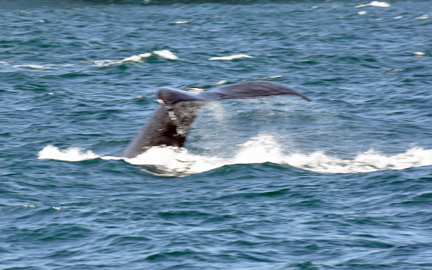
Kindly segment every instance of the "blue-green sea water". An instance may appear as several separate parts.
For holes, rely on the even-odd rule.
[[[272,269],[343,270],[372,269],[389,270],[432,269],[432,5],[430,1],[222,1],[48,1],[0,0],[0,269]],[[134,159],[120,159],[122,151],[159,106],[154,93],[161,87],[210,89],[218,86],[253,80],[273,81],[289,86],[306,95],[312,102],[289,96],[244,100],[228,100],[207,104],[194,123],[184,149],[155,148]]]

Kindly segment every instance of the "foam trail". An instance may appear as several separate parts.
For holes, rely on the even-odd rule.
[[[400,170],[413,167],[428,166],[432,166],[432,150],[425,150],[421,148],[413,148],[402,154],[387,157],[374,150],[370,150],[364,153],[359,154],[354,160],[343,160],[325,155],[324,152],[316,152],[309,155],[298,154],[294,154],[286,158],[284,162],[292,166],[320,173],[329,173],[333,174],[338,173],[362,173],[386,170]]]
[[[136,165],[156,166],[158,171],[157,175],[168,176],[184,176],[207,171],[228,165],[271,162],[277,164],[287,165],[309,171],[332,174],[343,173],[364,173],[385,170],[400,170],[413,167],[432,166],[432,150],[427,150],[420,148],[413,148],[401,154],[390,156],[386,156],[374,150],[370,150],[359,154],[353,159],[342,159],[330,156],[321,151],[309,154],[295,153],[285,154],[272,136],[261,135],[239,146],[234,157],[224,158],[191,154],[185,148],[180,149],[171,147],[154,147],[142,154],[132,159],[123,159],[128,163]],[[119,160],[124,158],[105,156],[100,156],[88,150],[87,151],[77,148],[71,148],[64,150],[60,150],[56,147],[49,145],[39,152],[39,159],[49,159],[67,161],[81,161],[91,159]]]
[[[123,158],[115,157],[106,157],[100,156],[96,154],[89,150],[85,150],[75,147],[69,148],[65,150],[61,150],[54,146],[48,145],[42,150],[38,154],[38,159],[47,159],[65,161],[69,161],[74,162],[94,159],[99,158],[107,160],[111,160],[113,159],[117,160]]]
[[[171,171],[175,176],[199,173],[228,165],[258,163],[263,163],[268,162],[278,164],[287,165],[310,171],[321,173],[335,174],[340,173],[362,173],[386,170],[400,170],[413,167],[428,166],[432,166],[432,150],[425,150],[421,148],[413,148],[402,154],[391,156],[386,156],[374,150],[370,150],[360,154],[355,159],[341,159],[327,155],[321,151],[308,154],[295,153],[286,155],[271,136],[263,135],[253,138],[239,147],[237,154],[232,158],[227,158],[209,157],[190,154],[185,148],[179,151],[174,148],[160,147],[153,148],[139,156],[125,161],[137,165],[153,165],[163,167],[167,172]]]

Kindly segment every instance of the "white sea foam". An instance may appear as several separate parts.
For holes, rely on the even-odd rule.
[[[242,54],[237,54],[239,55],[235,55],[220,57],[213,57],[208,60],[230,60],[244,58],[255,58],[253,57],[248,55]]]
[[[390,4],[386,3],[387,2],[372,1],[369,5],[369,6],[382,7],[390,7]]]
[[[332,157],[326,155],[322,152],[316,152],[309,155],[295,154],[290,156],[286,161],[289,165],[322,173],[360,173],[387,170],[400,170],[412,167],[428,166],[432,166],[432,150],[425,150],[421,148],[413,148],[402,154],[391,156],[386,156],[374,150],[370,150],[364,153],[358,154],[355,159],[345,160]]]
[[[420,57],[425,55],[425,53],[423,52],[416,52],[412,54],[415,54],[413,55]]]
[[[368,4],[364,4],[356,6],[358,8],[367,6],[382,7],[390,7],[390,4],[389,4],[385,2],[376,1],[372,1],[372,2]]]
[[[125,62],[141,62],[142,60],[143,59],[151,56],[153,54],[149,53],[143,53],[145,54],[134,55],[130,57],[124,58],[124,59],[119,61],[109,60],[97,60],[90,63],[94,63],[97,67],[107,67],[112,65],[121,64]]]
[[[364,15],[368,13],[365,11],[361,11],[357,13],[360,15]]]
[[[150,53],[147,53],[143,54],[135,55],[124,59],[120,62],[125,62],[129,61],[134,62],[138,62],[142,60],[144,58],[150,57],[151,55]]]
[[[423,15],[418,17],[417,17],[414,19],[423,20],[428,19],[430,17],[427,15]]]
[[[186,149],[180,149],[169,147],[154,147],[133,159],[123,159],[127,162],[136,165],[148,165],[158,167],[158,175],[171,176],[182,176],[199,173],[228,165],[271,162],[272,163],[286,165],[314,172],[331,174],[342,173],[362,173],[386,170],[400,170],[413,167],[432,166],[432,150],[427,150],[420,148],[413,148],[399,155],[387,156],[374,150],[370,150],[359,154],[353,159],[342,159],[330,156],[320,151],[309,154],[296,153],[284,154],[281,148],[271,136],[261,135],[237,147],[235,157],[227,158],[212,156],[206,156],[189,153]],[[39,152],[39,159],[49,159],[67,161],[80,161],[99,158],[107,160],[118,160],[123,158],[107,156],[99,156],[91,151],[74,148],[62,150],[50,145]]]
[[[14,65],[16,66],[12,66],[16,68],[21,67],[35,69],[43,70],[48,68],[47,67],[40,65]]]
[[[177,60],[178,58],[178,57],[168,50],[162,50],[160,51],[154,51],[155,54],[161,57],[172,60]]]
[[[222,80],[217,83],[213,85],[215,86],[222,85],[227,83],[227,81],[223,80]]]
[[[94,64],[99,67],[107,67],[113,65],[122,64],[126,62],[142,62],[143,60],[144,59],[149,57],[153,55],[152,53],[145,53],[143,54],[135,55],[125,58],[122,60],[117,60],[119,61],[113,60],[98,60],[90,62]],[[174,60],[178,59],[178,57],[171,52],[167,50],[163,50],[159,51],[155,51],[153,52],[154,54],[167,59]]]
[[[101,157],[95,154],[91,151],[86,151],[79,148],[71,148],[64,150],[59,150],[57,147],[50,145],[46,147],[41,151],[40,151],[38,155],[39,159],[49,159],[65,161],[80,161],[98,158]]]

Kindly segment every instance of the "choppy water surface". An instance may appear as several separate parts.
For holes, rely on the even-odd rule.
[[[432,269],[432,103],[431,99],[432,5],[427,1],[370,2],[366,1],[294,1],[233,3],[220,1],[151,2],[57,1],[0,1],[0,269],[392,269]],[[163,86],[202,89],[249,80],[268,80],[288,85],[308,96],[313,103],[294,97],[279,97],[251,100],[229,100],[208,104],[194,123],[185,149],[155,148],[134,159],[120,159],[121,152],[159,105],[154,98],[156,89]]]

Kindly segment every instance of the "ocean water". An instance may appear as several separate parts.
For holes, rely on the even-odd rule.
[[[302,269],[309,270],[346,269],[415,270],[432,268],[432,5],[430,1],[148,1],[46,1],[0,0],[0,269]],[[208,104],[195,121],[184,149],[157,147],[133,159],[121,159],[121,152],[158,107],[154,92],[160,87],[210,89],[214,87],[252,80],[273,81],[287,85],[308,96],[313,102],[290,96],[243,100],[227,100]]]

